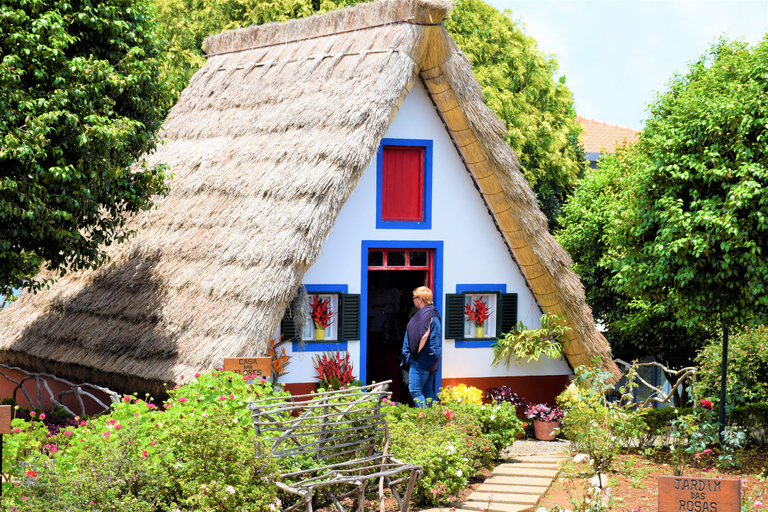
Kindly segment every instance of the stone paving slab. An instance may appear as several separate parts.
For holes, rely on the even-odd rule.
[[[554,480],[554,477],[529,476],[503,475],[492,475],[483,482],[488,484],[503,485],[522,486],[531,485],[535,486],[548,485]]]
[[[524,463],[533,463],[546,464],[559,463],[568,459],[568,455],[554,454],[546,454],[544,455],[513,455],[505,459],[505,463],[515,463],[519,462]]]
[[[547,469],[525,467],[521,467],[516,464],[501,464],[492,471],[492,475],[505,476],[543,477],[550,478],[554,478],[559,473],[559,468]]]
[[[517,462],[507,461],[507,464],[511,464],[514,463],[514,466],[519,468],[540,469],[546,470],[559,469],[561,464],[564,462],[564,458],[563,460],[555,460],[547,462]]]
[[[504,512],[520,512],[534,510],[532,505],[521,504],[503,503],[493,502],[489,504],[480,502],[461,502],[456,505],[463,507],[461,508],[477,511]]]
[[[496,493],[474,492],[468,497],[468,501],[476,501],[485,503],[492,502],[528,504],[536,504],[540,497],[538,494],[525,494],[503,493]]]
[[[480,485],[475,492],[501,493],[532,493],[540,495],[547,491],[551,482],[547,482],[546,485],[537,486],[535,485],[515,486],[505,485],[486,484],[486,483]]]

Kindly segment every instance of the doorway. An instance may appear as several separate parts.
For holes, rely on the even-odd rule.
[[[410,318],[416,311],[412,299],[412,291],[419,286],[427,286],[432,288],[432,251],[421,249],[417,250],[397,249],[370,249],[368,258],[367,321],[366,337],[367,341],[366,370],[366,384],[387,380],[391,380],[392,400],[413,405],[407,386],[407,370],[400,368],[400,360],[406,326]]]

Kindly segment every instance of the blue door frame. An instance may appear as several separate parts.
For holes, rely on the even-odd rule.
[[[444,241],[385,240],[361,240],[361,310],[360,333],[360,363],[359,379],[365,384],[367,377],[367,323],[368,299],[367,295],[368,287],[368,255],[369,249],[376,248],[388,249],[392,248],[405,249],[430,249],[434,251],[432,272],[433,282],[433,296],[434,304],[439,314],[443,317],[442,308],[444,299],[443,292],[443,271]],[[436,374],[436,386],[438,391],[442,385],[442,377],[443,359],[441,356],[441,363]],[[443,326],[443,346],[445,339]]]

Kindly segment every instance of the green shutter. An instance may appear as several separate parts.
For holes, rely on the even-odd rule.
[[[518,294],[514,293],[502,293],[500,297],[499,305],[497,313],[497,337],[514,329],[517,324],[518,314]]]
[[[339,340],[360,340],[360,294],[341,294],[339,298],[340,305],[339,326],[338,336]]]
[[[283,341],[301,341],[301,334],[298,330],[294,322],[289,305],[286,309],[283,317],[281,321],[281,332],[283,336]]]
[[[460,340],[464,338],[464,323],[465,319],[464,294],[446,294],[445,323],[445,339]]]

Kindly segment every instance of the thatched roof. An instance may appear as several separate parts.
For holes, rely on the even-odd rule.
[[[609,344],[597,333],[578,277],[570,270],[571,260],[549,233],[535,198],[519,171],[515,155],[504,142],[505,126],[484,104],[480,87],[471,74],[471,65],[440,24],[452,6],[442,0],[385,0],[286,23],[241,29],[209,38],[204,45],[211,58],[194,77],[163,125],[165,143],[147,161],[168,163],[174,175],[169,196],[157,199],[157,207],[130,220],[139,236],[109,250],[113,261],[98,270],[68,274],[48,291],[23,297],[0,314],[0,361],[119,389],[157,390],[161,382],[177,382],[180,376],[219,366],[223,358],[266,354],[266,345],[308,268],[313,264],[340,211],[377,150],[379,143],[415,80],[422,80],[511,252],[543,310],[565,314],[573,329],[566,355],[573,366],[589,363],[597,354],[610,361]]]

